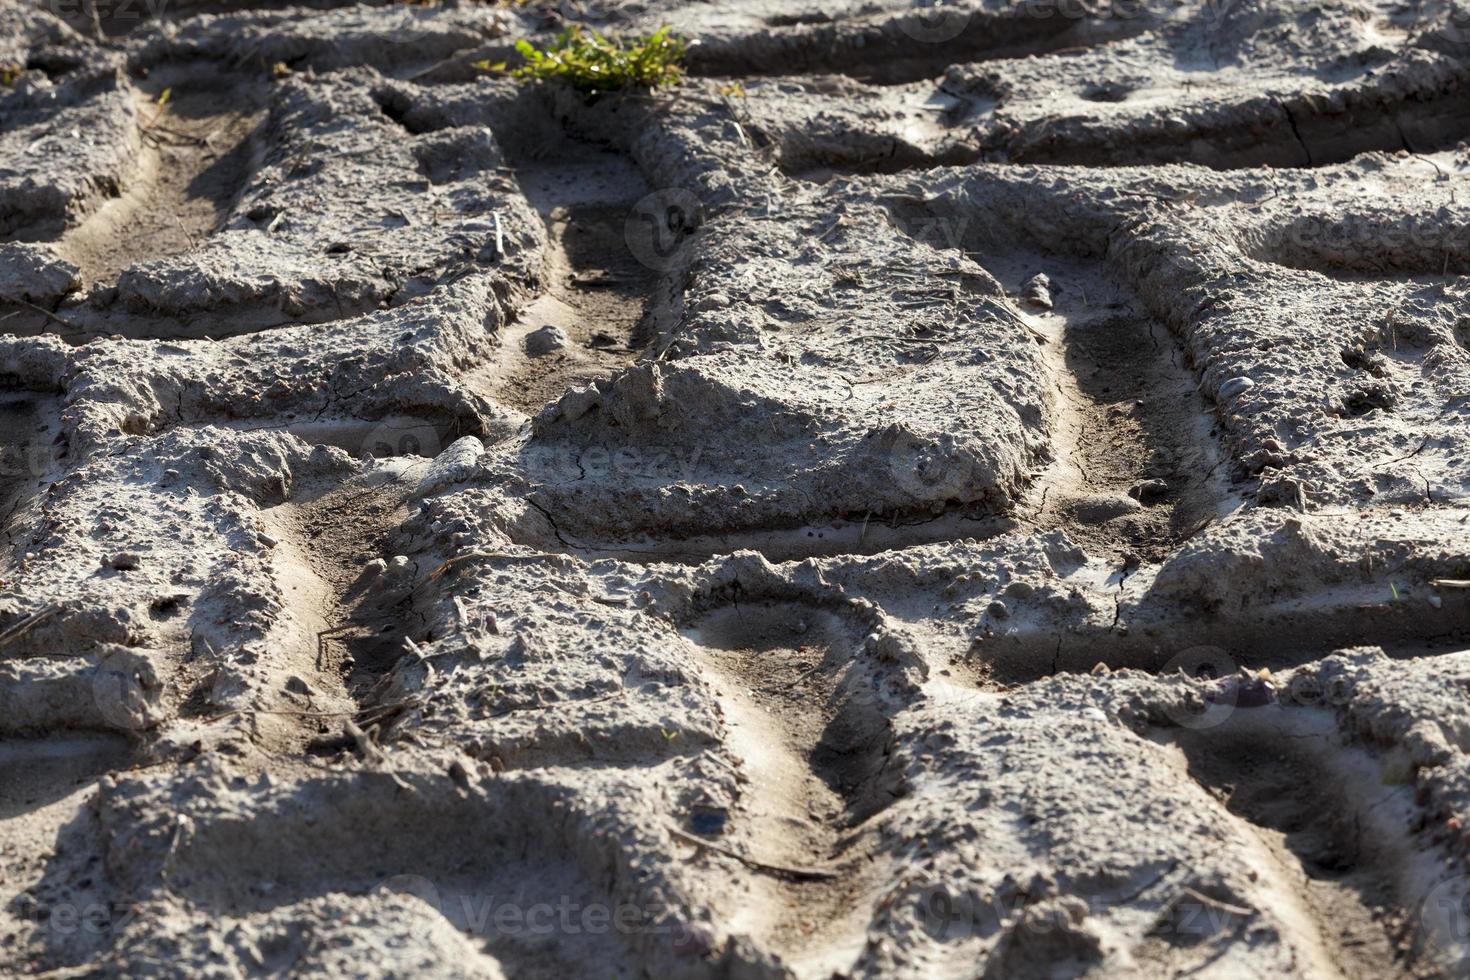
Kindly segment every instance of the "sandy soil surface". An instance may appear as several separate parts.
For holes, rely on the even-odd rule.
[[[1461,0],[1234,0],[865,2],[267,3],[0,0],[0,771],[0,977],[1470,977],[1470,7]],[[694,41],[677,90],[585,100],[555,85],[528,86],[480,68],[571,23],[629,36],[667,25]]]

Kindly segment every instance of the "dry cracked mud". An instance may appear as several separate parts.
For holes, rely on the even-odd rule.
[[[1251,0],[493,3],[0,1],[0,829],[0,976],[910,977],[1462,977],[1470,974],[1470,6],[1461,0]],[[483,67],[572,23],[631,38],[665,25],[693,42],[677,89],[586,100],[555,84],[525,85]]]

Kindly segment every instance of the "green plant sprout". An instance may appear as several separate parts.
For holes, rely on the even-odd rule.
[[[563,81],[590,98],[621,89],[650,89],[676,84],[683,75],[681,63],[687,48],[686,42],[670,35],[668,27],[663,27],[646,38],[623,41],[611,40],[593,30],[574,25],[566,30],[543,51],[523,39],[515,47],[526,63],[509,71],[512,77],[529,81]],[[506,64],[481,62],[475,66],[488,71],[506,71]]]

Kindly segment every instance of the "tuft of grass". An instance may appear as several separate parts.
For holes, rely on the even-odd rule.
[[[667,26],[644,38],[621,41],[610,40],[594,30],[571,26],[543,51],[527,41],[518,41],[515,47],[526,63],[509,71],[514,78],[530,81],[564,81],[581,93],[591,98],[614,90],[634,89],[649,90],[678,83],[683,74],[682,62],[687,46],[685,41],[671,35]],[[504,64],[481,66],[489,70],[505,70]]]
[[[10,63],[0,63],[0,86],[11,87],[16,83],[24,72],[24,68],[18,64]]]

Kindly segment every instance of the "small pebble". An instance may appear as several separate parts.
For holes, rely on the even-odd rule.
[[[1221,385],[1218,393],[1217,400],[1222,402],[1232,400],[1247,391],[1255,387],[1255,382],[1247,377],[1241,376],[1227,380]]]

